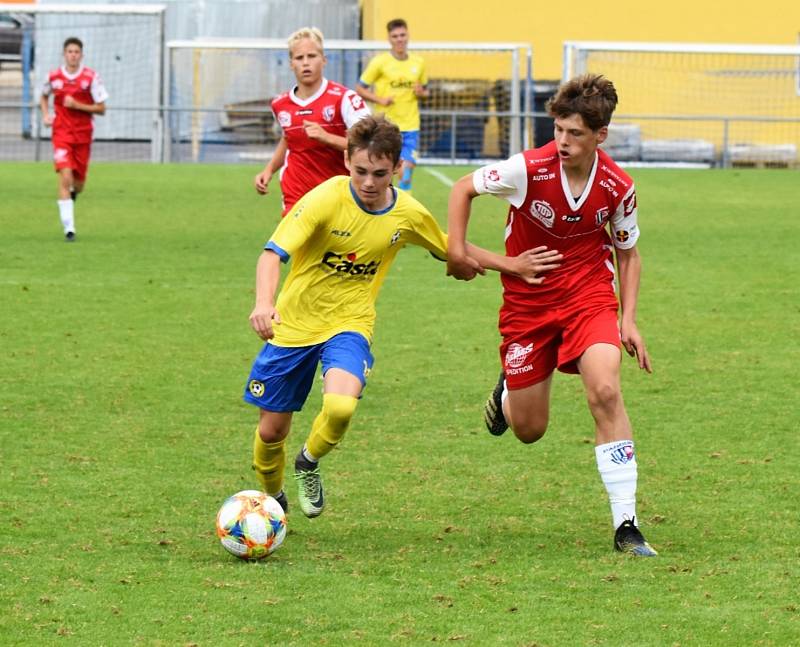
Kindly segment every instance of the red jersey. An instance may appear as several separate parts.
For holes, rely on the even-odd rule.
[[[473,175],[473,186],[479,194],[489,193],[502,197],[510,203],[505,234],[506,255],[515,256],[529,249],[544,245],[563,254],[560,267],[547,273],[541,285],[533,286],[516,277],[503,274],[504,295],[503,312],[523,312],[544,306],[569,303],[575,297],[600,289],[605,291],[614,284],[614,269],[610,228],[614,245],[621,249],[633,248],[639,236],[636,199],[633,181],[605,152],[599,148],[587,184],[581,196],[573,196],[559,159],[554,141],[540,148],[525,151],[502,162],[481,167]]]
[[[53,125],[53,139],[68,143],[91,143],[93,130],[93,114],[84,111],[66,108],[63,104],[65,96],[72,96],[74,100],[85,104],[104,103],[109,96],[98,74],[90,68],[81,66],[75,73],[70,75],[63,66],[50,72],[42,88],[42,96],[54,95],[55,119]]]
[[[365,116],[370,115],[369,110],[362,98],[352,90],[323,78],[321,88],[309,99],[300,99],[295,92],[296,88],[275,98],[271,105],[275,118],[281,127],[287,142],[287,154],[280,172],[280,180],[283,199],[284,215],[305,193],[335,175],[349,175],[344,163],[343,152],[308,137],[303,126],[304,121],[319,122],[328,133],[344,137],[348,128]]]

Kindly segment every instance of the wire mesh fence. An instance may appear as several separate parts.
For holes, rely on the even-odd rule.
[[[148,137],[130,138],[96,138],[92,148],[92,161],[195,163],[263,163],[270,158],[280,137],[271,110],[262,105],[238,106],[229,108],[185,109],[163,106],[148,108],[118,106],[108,111],[137,113],[137,120],[149,123]],[[798,151],[795,144],[760,146],[743,143],[742,133],[780,126],[792,141],[800,141],[800,118],[735,116],[645,115],[621,115],[612,123],[604,148],[621,163],[662,165],[685,164],[724,167],[797,167]],[[516,121],[521,132],[537,133],[536,141],[531,136],[524,146],[543,145],[552,133],[552,120],[546,113],[516,111],[422,110],[422,131],[428,134],[422,140],[419,159],[422,164],[475,164],[505,158],[519,150],[509,148],[507,132]],[[0,161],[48,161],[52,156],[49,130],[42,126],[38,105],[30,103],[0,102]],[[649,139],[644,136],[642,124],[652,123],[671,136]],[[714,132],[716,143],[692,135]],[[193,123],[204,124],[203,128],[180,128],[175,125]]]

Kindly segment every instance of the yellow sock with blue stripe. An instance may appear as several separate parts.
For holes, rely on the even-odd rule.
[[[253,446],[253,462],[252,467],[255,472],[263,491],[272,496],[280,494],[283,489],[286,458],[285,445],[285,439],[272,443],[265,443],[261,438],[257,428],[256,429]]]
[[[317,460],[329,453],[340,442],[348,427],[357,405],[358,399],[354,397],[337,394],[324,394],[322,410],[313,422],[311,433],[306,442],[305,447],[313,458]]]

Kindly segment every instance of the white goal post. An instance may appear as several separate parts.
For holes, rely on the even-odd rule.
[[[239,143],[240,159],[264,150],[278,135],[269,107],[270,99],[297,83],[289,67],[287,44],[284,39],[200,39],[167,41],[163,95],[169,117],[165,132],[165,160],[190,159],[195,162],[214,158],[215,151]],[[527,124],[521,113],[530,111],[530,91],[532,72],[532,50],[528,44],[498,43],[415,42],[408,48],[424,58],[429,82],[430,97],[420,103],[422,116],[420,154],[423,161],[459,161],[501,157],[521,149],[527,138]],[[389,50],[386,41],[325,40],[326,77],[354,89],[367,63],[374,55]]]
[[[621,99],[612,124],[609,145],[622,161],[706,163],[710,165],[773,166],[797,166],[800,143],[800,46],[716,44],[568,41],[563,47],[563,80],[584,73],[602,73],[613,81]]]

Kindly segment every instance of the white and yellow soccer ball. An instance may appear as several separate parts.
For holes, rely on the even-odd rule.
[[[232,554],[242,559],[253,560],[264,558],[273,552],[283,543],[286,533],[286,518],[282,507],[274,498],[259,490],[243,490],[225,500],[217,514],[216,523],[216,531],[223,547]]]

